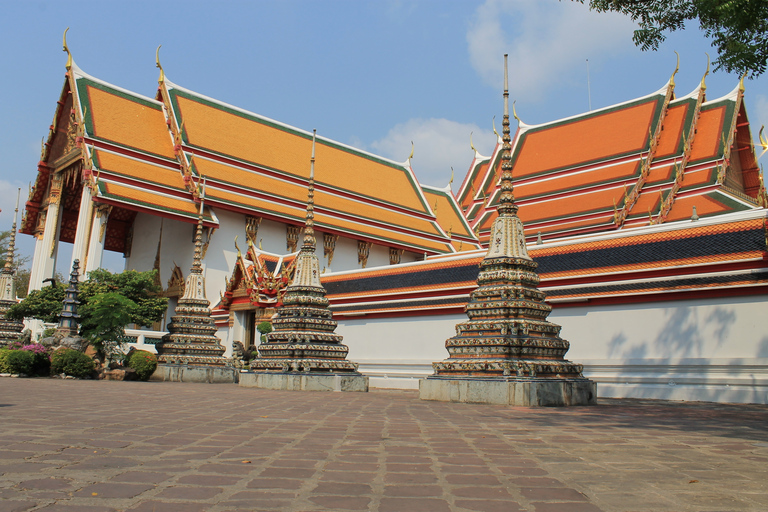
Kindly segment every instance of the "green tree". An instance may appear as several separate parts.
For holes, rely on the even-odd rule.
[[[20,302],[11,306],[6,316],[12,320],[22,320],[25,318],[36,318],[48,323],[53,323],[57,322],[62,309],[62,302],[65,296],[64,289],[61,285],[55,285],[46,286],[39,290],[35,290],[30,293]]]
[[[155,283],[156,270],[140,272],[129,270],[116,275],[102,268],[89,273],[89,279],[79,285],[79,305],[80,324],[89,336],[108,332],[114,322],[119,320],[124,326],[130,323],[148,327],[153,323],[161,319],[167,307],[167,299],[157,295],[161,290]],[[8,315],[10,319],[37,318],[47,322],[57,322],[61,311],[65,287],[61,285],[53,285],[31,292],[24,300],[10,308]],[[110,304],[117,310],[107,315],[106,304]],[[122,301],[116,298],[116,295],[126,299]]]
[[[108,292],[106,293],[98,293],[89,297],[87,303],[80,308],[81,320],[80,335],[90,341],[101,357],[105,355],[110,356],[116,352],[117,347],[121,344],[120,340],[125,334],[124,329],[125,325],[131,322],[134,317],[137,306],[134,301],[117,292]]]
[[[590,9],[600,12],[617,12],[630,16],[639,26],[633,37],[635,44],[645,50],[656,50],[666,37],[666,33],[684,29],[687,21],[698,20],[700,28],[711,41],[719,56],[714,62],[716,71],[722,69],[728,72],[745,73],[753,79],[765,72],[768,61],[768,0],[589,0]],[[574,0],[582,3],[586,0]]]

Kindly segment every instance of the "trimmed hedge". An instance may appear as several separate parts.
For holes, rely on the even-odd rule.
[[[126,365],[134,370],[138,379],[143,381],[147,381],[157,368],[157,359],[155,355],[150,352],[142,350],[134,350],[128,355]]]
[[[51,360],[51,375],[57,375],[63,373],[67,375],[82,379],[91,377],[95,369],[95,363],[91,358],[83,353],[73,349],[63,348],[52,353]]]
[[[11,350],[5,357],[5,362],[12,374],[21,374],[29,376],[34,374],[33,367],[35,362],[35,358],[34,354],[28,351],[20,350]]]

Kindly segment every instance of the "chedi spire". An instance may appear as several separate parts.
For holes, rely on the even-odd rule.
[[[18,205],[21,188],[18,188],[17,197],[14,213],[14,218],[10,234],[4,266],[0,271],[0,346],[7,344],[18,339],[21,335],[24,325],[22,321],[10,320],[6,319],[6,314],[9,308],[17,303],[15,282],[16,272],[14,265],[15,239],[17,227]]]
[[[538,289],[539,278],[536,272],[537,264],[528,255],[522,223],[517,215],[512,182],[512,162],[507,79],[507,63],[505,54],[505,72],[501,193],[497,209],[498,215],[492,226],[488,251],[480,265],[477,288],[472,292],[465,310],[469,320],[456,325],[456,335],[445,342],[450,357],[444,361],[432,363],[435,374],[419,382],[421,399],[520,405],[583,405],[596,403],[596,388],[593,382],[582,376],[582,366],[563,359],[569,348],[569,342],[559,337],[561,327],[546,320],[552,308],[544,302],[545,294]]]

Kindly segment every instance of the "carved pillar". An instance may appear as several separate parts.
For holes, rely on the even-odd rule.
[[[106,229],[109,215],[112,209],[112,206],[102,204],[95,207],[90,232],[90,239],[88,245],[88,251],[85,268],[85,274],[101,267],[104,248]]]
[[[287,250],[291,253],[297,251],[297,243],[299,238],[301,227],[288,225],[286,235],[286,244]]]
[[[404,250],[400,249],[389,248],[389,257],[390,265],[395,265],[401,263],[401,259],[402,255],[404,252]]]
[[[245,215],[245,222],[246,240],[252,244],[252,245],[257,246],[257,237],[258,231],[262,218]]]
[[[88,243],[90,236],[90,230],[92,222],[93,208],[92,193],[90,188],[84,184],[82,191],[76,233],[73,245],[72,254],[71,269],[76,259],[84,263],[87,259]],[[85,278],[85,273],[80,275],[81,279]]]
[[[338,240],[339,235],[323,234],[323,242],[324,254],[328,259],[327,267],[330,272],[332,262],[334,255],[336,244]]]
[[[372,243],[368,242],[358,241],[358,261],[361,265],[361,268],[366,268],[367,263]]]

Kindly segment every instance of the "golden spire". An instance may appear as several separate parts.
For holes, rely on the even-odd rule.
[[[312,145],[312,150],[310,164],[310,172],[308,188],[308,197],[306,209],[306,215],[304,233],[303,249],[306,249],[314,252],[315,244],[316,242],[314,234],[314,177],[315,153],[316,129],[313,130]]]
[[[164,82],[164,71],[161,64],[159,60],[159,52],[162,45],[157,46],[156,55],[156,66],[160,71],[160,75],[158,79],[158,83],[161,84]]]
[[[69,29],[69,27],[66,27],[68,28],[64,31],[63,38],[63,51],[65,51],[68,55],[66,66],[66,68],[68,71],[71,69],[73,62],[72,56],[67,44],[66,36]]]

